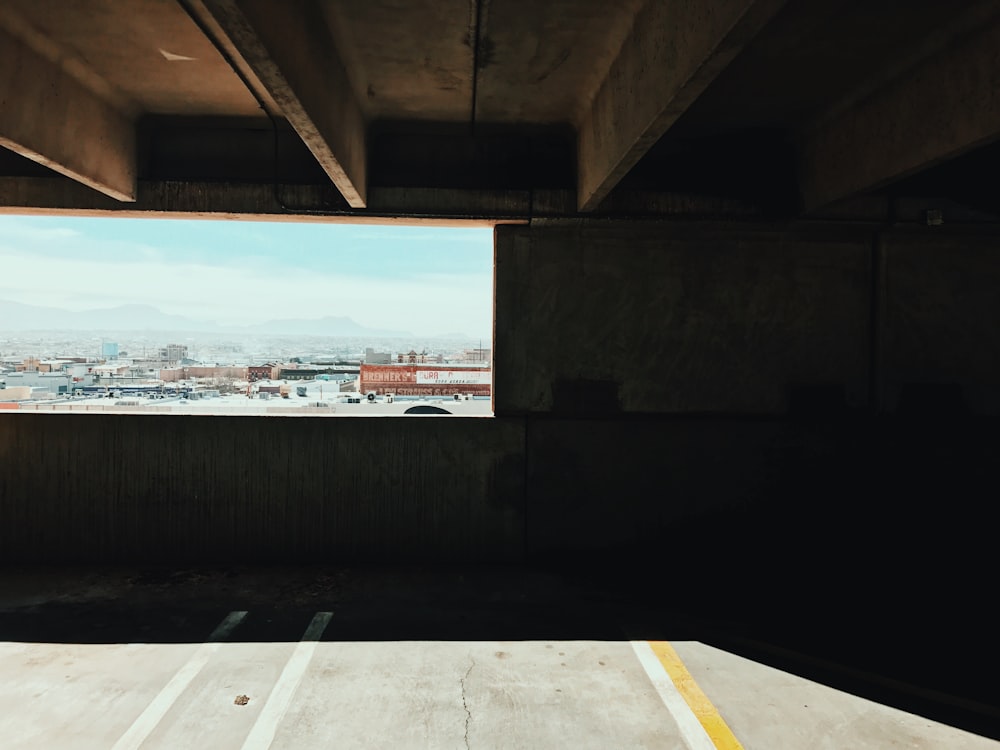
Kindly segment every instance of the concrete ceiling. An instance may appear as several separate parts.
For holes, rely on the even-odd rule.
[[[484,4],[480,28],[480,54],[477,101],[477,118],[489,122],[578,123],[623,44],[642,0],[611,0],[601,3],[583,3],[572,0],[552,0],[546,3],[530,0],[492,1]]]
[[[898,0],[867,0],[863,3],[840,0],[811,0],[787,4],[771,23],[678,122],[676,134],[703,134],[709,129],[734,129],[750,127],[799,128],[878,89],[913,65],[986,24],[995,23],[1000,11],[1000,5],[992,0],[944,5],[936,0],[914,0],[905,4],[904,13]]]
[[[348,71],[352,86],[368,119],[423,119],[455,121],[467,119],[471,108],[474,22],[467,1],[446,0],[436,3],[381,2],[370,3],[327,0],[323,6],[330,34]]]
[[[180,5],[173,0],[130,0],[124,4],[117,0],[83,0],[77,3],[58,0],[5,0],[0,23],[17,15],[23,23],[51,43],[61,58],[76,57],[114,92],[112,98],[137,114],[253,116],[260,113],[256,101],[229,66]]]
[[[895,184],[920,172],[986,147],[1000,132],[991,93],[999,77],[1000,6],[991,1],[877,0],[524,0],[321,0],[75,0],[7,0],[0,9],[0,143],[10,151],[0,155],[1,201],[40,202],[54,208],[87,202],[38,181],[37,163],[120,202],[140,202],[140,185],[169,179],[183,183],[282,182],[315,187],[316,212],[417,213],[465,215],[470,210],[501,215],[497,206],[527,201],[516,213],[547,211],[560,215],[626,210],[630,190],[646,193],[642,206],[660,205],[649,195],[671,191],[757,199],[762,191],[781,196],[786,213],[806,212]],[[926,123],[937,116],[956,127],[931,129]],[[47,198],[28,197],[43,188],[58,191]],[[295,209],[277,196],[275,212]],[[844,154],[856,154],[866,167],[853,166]],[[422,186],[449,193],[414,193]]]

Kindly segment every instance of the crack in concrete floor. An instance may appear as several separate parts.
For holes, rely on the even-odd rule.
[[[467,750],[470,748],[469,741],[469,727],[471,719],[471,712],[468,707],[466,695],[466,682],[476,664],[475,660],[471,658],[471,663],[468,669],[460,681],[463,707],[466,713],[464,740]]]

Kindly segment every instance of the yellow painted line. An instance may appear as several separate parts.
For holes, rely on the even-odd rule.
[[[742,746],[715,707],[698,685],[670,643],[665,641],[649,641],[650,647],[679,692],[718,750],[744,750]]]

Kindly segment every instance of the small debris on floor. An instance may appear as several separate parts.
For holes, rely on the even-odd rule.
[[[249,700],[249,696],[245,695],[239,695],[235,698],[234,703],[236,705],[244,705],[248,704]]]

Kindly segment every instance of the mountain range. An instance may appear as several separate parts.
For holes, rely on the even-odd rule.
[[[0,300],[0,331],[157,331],[214,333],[275,334],[321,336],[405,338],[414,336],[411,332],[376,329],[363,326],[349,317],[328,316],[316,319],[276,319],[245,326],[222,325],[215,322],[164,313],[151,305],[133,304],[77,311]]]

